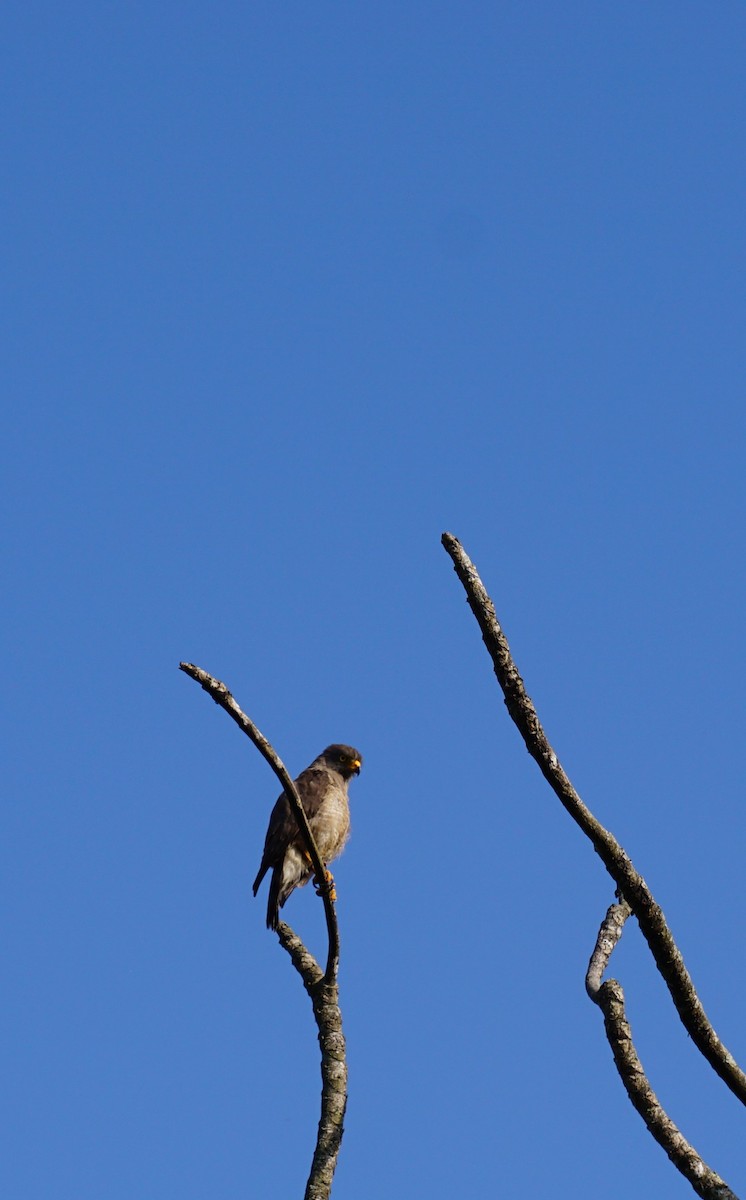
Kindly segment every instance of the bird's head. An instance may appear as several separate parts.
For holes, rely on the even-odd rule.
[[[353,774],[358,775],[362,764],[362,756],[359,751],[349,745],[341,744],[333,744],[326,748],[320,757],[329,766],[341,775],[345,780],[349,780]]]

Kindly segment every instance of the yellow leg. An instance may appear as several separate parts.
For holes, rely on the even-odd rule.
[[[333,875],[328,869],[325,869],[325,884],[328,889],[330,898],[332,902],[336,902],[337,896]],[[318,878],[314,878],[314,884],[317,894],[321,895],[323,890],[324,885],[319,882]]]

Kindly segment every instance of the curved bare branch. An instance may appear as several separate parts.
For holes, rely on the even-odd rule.
[[[735,1195],[720,1176],[707,1165],[663,1109],[647,1077],[633,1042],[630,1026],[626,1018],[623,989],[617,980],[601,981],[613,950],[621,936],[624,924],[632,910],[625,900],[609,907],[600,929],[586,977],[586,991],[602,1011],[606,1033],[618,1071],[631,1102],[653,1137],[664,1150],[674,1165],[703,1200],[738,1200]]]
[[[325,980],[329,984],[337,978],[339,959],[339,934],[335,908],[331,893],[331,886],[295,784],[284,765],[269,742],[239,706],[225,684],[193,664],[181,662],[180,669],[200,684],[216,703],[226,711],[249,738],[272,768],[288,797],[314,868],[316,887],[323,900],[328,934],[328,952]]]
[[[328,1200],[341,1144],[347,1097],[347,1074],[346,1053],[338,995],[339,936],[335,910],[325,869],[294,782],[271,745],[241,709],[225,685],[194,664],[182,662],[179,668],[200,684],[219,706],[223,708],[247,735],[273,769],[289,798],[316,872],[317,887],[322,895],[326,913],[329,944],[326,971],[322,971],[317,961],[290,927],[281,921],[277,929],[279,941],[290,957],[311,999],[320,1042],[322,1085],[321,1111],[314,1154],[305,1193],[305,1200]]]
[[[493,604],[473,564],[457,539],[449,533],[443,533],[441,542],[452,560],[482,634],[510,715],[522,736],[528,751],[566,810],[590,840],[636,917],[681,1019],[696,1046],[724,1082],[741,1101],[746,1103],[746,1075],[719,1038],[707,1017],[661,909],[620,844],[601,824],[584,804],[562,767],[544,731],[512,657],[506,637],[498,621]]]

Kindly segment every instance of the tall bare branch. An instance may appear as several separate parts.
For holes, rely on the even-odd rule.
[[[338,992],[339,938],[336,914],[325,869],[294,782],[270,743],[241,709],[225,685],[194,664],[181,662],[180,669],[197,681],[219,706],[223,708],[247,735],[273,769],[291,803],[315,870],[317,886],[323,898],[328,932],[328,953],[326,970],[322,971],[317,961],[290,927],[281,921],[277,930],[279,941],[290,957],[311,999],[320,1043],[322,1086],[321,1111],[314,1154],[305,1193],[305,1200],[329,1200],[343,1133],[347,1096],[347,1062]]]
[[[442,543],[452,560],[482,634],[510,715],[522,736],[528,751],[566,810],[589,839],[637,919],[661,975],[666,983],[680,1017],[694,1043],[719,1076],[740,1100],[746,1104],[746,1075],[719,1038],[707,1017],[661,909],[620,844],[601,824],[584,804],[562,767],[544,731],[512,657],[506,637],[498,621],[493,604],[474,565],[457,539],[449,533],[443,533]]]

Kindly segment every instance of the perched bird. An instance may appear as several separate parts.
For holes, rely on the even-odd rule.
[[[295,782],[322,860],[325,865],[340,854],[349,836],[350,822],[347,787],[352,776],[360,773],[363,758],[354,747],[335,743],[326,748],[298,777]],[[253,886],[255,897],[266,872],[272,867],[266,922],[268,928],[276,929],[279,921],[279,911],[295,888],[304,886],[314,873],[297,820],[284,791],[276,802],[270,817],[261,864]]]

